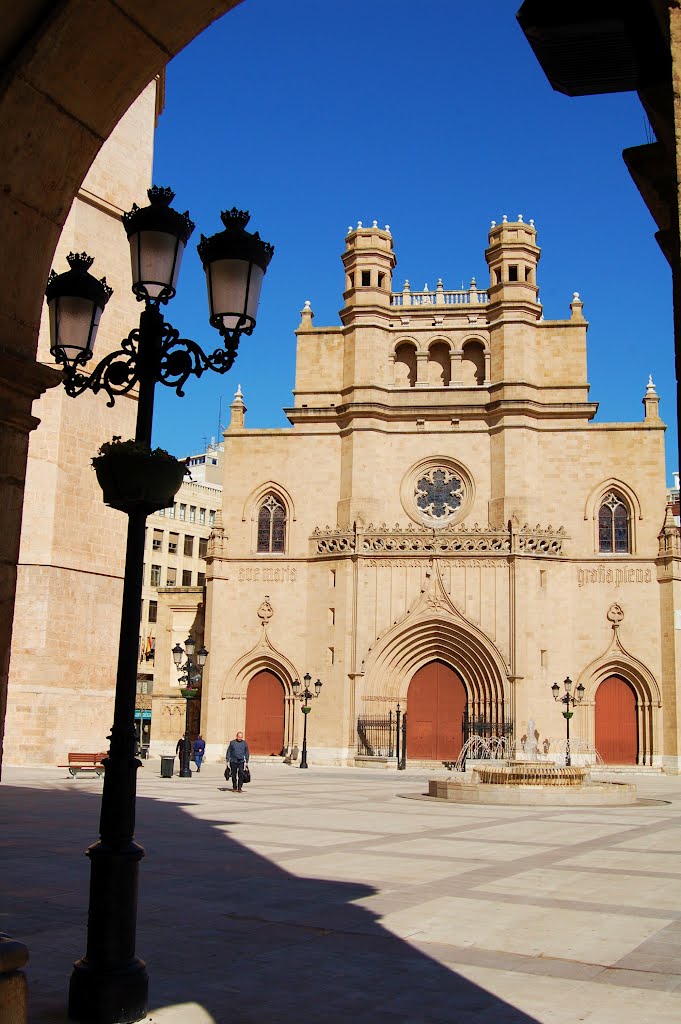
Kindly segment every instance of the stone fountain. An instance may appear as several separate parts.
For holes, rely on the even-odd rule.
[[[539,753],[534,721],[530,718],[526,737],[520,745],[499,736],[488,739],[473,737],[467,741],[457,761],[451,766],[457,774],[443,779],[429,780],[428,797],[463,803],[496,804],[524,804],[593,805],[632,804],[636,802],[636,787],[629,783],[592,781],[590,768],[601,760],[595,750],[580,749],[580,741],[573,740],[570,752],[572,760],[582,760],[582,764],[566,766],[566,752],[560,752],[560,743],[550,742],[548,747],[554,749],[554,756]]]

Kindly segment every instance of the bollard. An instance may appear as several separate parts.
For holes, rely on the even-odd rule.
[[[24,944],[11,938],[4,933],[0,933],[0,1024],[27,1024],[28,1016],[28,988],[26,976],[22,969],[29,960],[28,949]]]

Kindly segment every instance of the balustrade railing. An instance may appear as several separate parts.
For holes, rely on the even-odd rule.
[[[466,305],[483,305],[489,301],[487,291],[474,289],[452,290],[439,289],[415,291],[406,289],[401,292],[391,292],[391,305],[396,307]]]

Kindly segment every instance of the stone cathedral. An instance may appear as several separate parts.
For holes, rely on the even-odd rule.
[[[225,436],[223,505],[208,546],[205,641],[210,652],[201,696],[201,723],[210,758],[223,758],[226,741],[242,728],[254,754],[279,756],[301,745],[303,715],[291,685],[308,673],[324,685],[307,721],[310,763],[349,763],[376,752],[362,738],[362,723],[406,713],[407,761],[454,762],[471,727],[522,741],[531,728],[540,750],[558,756],[566,725],[550,686],[568,676],[585,691],[571,723],[572,749],[592,760],[679,770],[680,760],[681,555],[678,530],[665,506],[664,426],[652,380],[644,392],[642,418],[628,423],[595,423],[587,376],[587,324],[577,292],[565,320],[545,320],[539,296],[537,231],[520,217],[492,224],[485,253],[490,282],[461,290],[392,288],[396,258],[389,228],[356,226],[345,236],[343,305],[338,326],[316,327],[307,301],[297,333],[297,367],[290,429],[248,429],[244,397],[238,390]]]

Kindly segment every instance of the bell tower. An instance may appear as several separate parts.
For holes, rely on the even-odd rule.
[[[484,254],[490,271],[489,299],[491,320],[502,314],[499,305],[503,303],[504,307],[528,313],[533,320],[541,317],[541,306],[538,301],[537,266],[540,256],[540,250],[536,243],[536,231],[533,220],[524,223],[522,215],[518,215],[517,221],[509,222],[505,215],[500,225],[493,221],[489,234],[489,246]]]
[[[344,296],[345,306],[340,312],[341,321],[346,325],[354,321],[358,312],[389,310],[392,287],[392,271],[396,264],[392,237],[388,224],[382,230],[374,220],[372,227],[363,227],[361,220],[355,228],[350,228],[346,237],[346,249],[342,256],[346,278]]]

